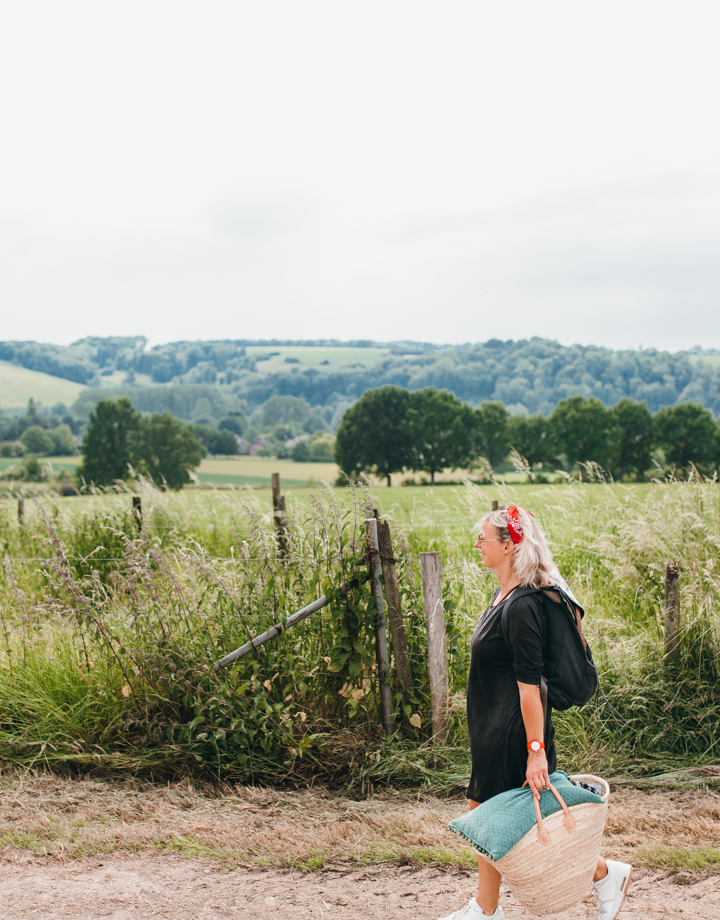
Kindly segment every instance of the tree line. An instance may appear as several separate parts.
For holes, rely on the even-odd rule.
[[[261,355],[247,353],[248,340],[174,342],[149,348],[143,337],[89,337],[67,346],[30,342],[0,342],[0,359],[98,388],[102,378],[123,379],[127,392],[112,391],[113,396],[128,395],[141,411],[169,411],[181,418],[190,418],[188,404],[198,393],[181,392],[183,388],[204,387],[216,414],[233,407],[250,413],[272,396],[291,395],[305,399],[315,410],[327,408],[326,422],[368,390],[389,384],[412,391],[433,387],[447,390],[474,406],[489,401],[503,402],[513,414],[550,414],[559,402],[577,394],[598,399],[608,408],[624,398],[646,403],[653,414],[663,407],[690,400],[720,414],[720,368],[712,353],[699,351],[671,353],[653,349],[615,351],[595,346],[567,346],[541,338],[516,341],[493,340],[451,347],[414,343],[384,343],[389,352],[379,363],[358,361],[351,366],[305,367],[294,364],[269,373]],[[138,404],[142,392],[150,383],[179,390],[162,409]],[[81,396],[82,404],[110,395],[108,389]],[[332,343],[336,345],[377,346],[382,343]],[[328,343],[307,341],[306,345]]]
[[[35,401],[31,398],[24,416],[14,419],[0,414],[0,456],[5,457],[21,456],[25,453],[49,456],[60,456],[71,455],[77,452],[77,444],[75,438],[79,429],[78,423],[67,411],[66,407],[59,406],[49,415],[39,414]]]
[[[484,457],[492,468],[498,468],[514,450],[531,480],[544,470],[574,470],[582,463],[594,462],[617,479],[642,479],[656,462],[686,470],[692,465],[708,471],[720,462],[720,429],[711,412],[692,401],[662,408],[653,416],[646,403],[624,398],[608,409],[599,399],[577,395],[561,400],[550,416],[511,414],[501,402],[489,401],[474,409],[449,391],[427,388],[413,392],[394,386],[386,386],[366,392],[344,415],[336,436],[335,460],[348,478],[356,478],[363,472],[385,477],[390,485],[392,474],[410,470],[429,474],[432,483],[440,470],[470,467]]]

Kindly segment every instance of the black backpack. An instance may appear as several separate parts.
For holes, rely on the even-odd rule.
[[[522,588],[514,593],[505,603],[501,614],[501,624],[505,641],[510,649],[509,635],[506,614],[510,605],[520,597],[534,595],[542,603],[547,615],[547,628],[544,678],[548,689],[548,702],[553,709],[560,710],[584,706],[600,689],[597,670],[593,660],[590,647],[583,635],[581,626],[582,608],[557,585],[546,588]]]

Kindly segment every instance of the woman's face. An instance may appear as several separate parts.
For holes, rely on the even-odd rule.
[[[494,569],[501,565],[508,555],[505,543],[500,540],[499,530],[487,522],[482,525],[481,531],[474,545],[476,549],[480,550],[482,565],[488,568]]]

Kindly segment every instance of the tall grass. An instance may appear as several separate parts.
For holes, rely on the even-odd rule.
[[[421,717],[420,729],[408,725],[396,694],[396,732],[389,740],[380,733],[373,625],[375,612],[368,585],[364,524],[371,498],[364,490],[327,490],[292,504],[288,558],[279,555],[270,510],[254,493],[168,496],[146,484],[141,487],[144,519],[139,531],[126,493],[98,494],[75,504],[51,500],[26,507],[26,525],[20,528],[8,503],[0,509],[0,758],[6,762],[78,769],[133,770],[157,776],[194,772],[211,777],[299,783],[312,776],[362,789],[381,783],[420,783],[437,788],[463,785],[469,772],[463,703],[471,634],[492,593],[494,583],[473,556],[470,523],[487,509],[487,490],[472,486],[443,493],[425,489],[389,509],[416,690],[413,705]],[[717,484],[694,478],[637,488],[597,484],[533,489],[532,506],[549,534],[558,563],[589,612],[585,627],[600,667],[607,702],[556,716],[562,767],[600,769],[616,774],[656,773],[720,760],[720,669],[718,597],[720,590],[720,504]],[[451,693],[451,733],[442,747],[430,740],[426,650],[418,553],[432,548],[442,552]],[[334,598],[327,608],[226,670],[217,671],[215,661],[324,592]],[[682,628],[678,656],[672,664],[663,659],[663,578],[665,561],[681,560]],[[498,485],[494,493],[504,501],[515,497]]]

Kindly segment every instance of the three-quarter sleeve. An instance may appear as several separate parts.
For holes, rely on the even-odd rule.
[[[533,596],[524,596],[511,603],[505,612],[509,642],[513,658],[513,667],[517,680],[522,683],[540,685],[545,663],[546,621],[545,614],[540,600]]]

